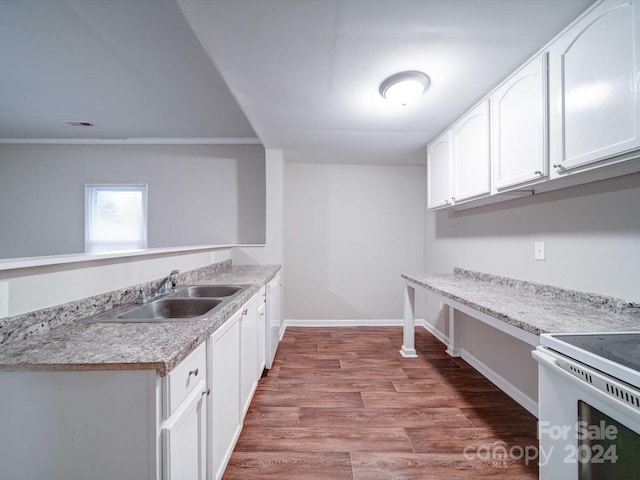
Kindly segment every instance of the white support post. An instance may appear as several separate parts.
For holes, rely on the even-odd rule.
[[[461,357],[462,339],[462,317],[461,312],[456,309],[452,306],[448,304],[449,316],[449,344],[446,352],[453,357]]]
[[[403,357],[408,358],[417,358],[414,342],[415,336],[415,288],[407,283],[406,282],[404,292],[404,314],[403,337],[403,344],[400,352]]]

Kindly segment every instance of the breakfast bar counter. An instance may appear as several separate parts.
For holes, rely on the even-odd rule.
[[[417,356],[414,345],[415,307],[415,289],[436,294],[441,301],[449,306],[449,342],[447,352],[453,356],[460,356],[461,327],[462,323],[461,313],[471,316],[534,346],[539,345],[539,334],[544,333],[602,332],[640,331],[640,304],[612,297],[561,288],[455,268],[453,274],[401,274],[405,282],[404,297],[404,341],[400,354],[409,358]]]

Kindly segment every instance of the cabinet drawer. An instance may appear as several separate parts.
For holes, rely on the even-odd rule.
[[[164,410],[165,418],[171,416],[193,389],[202,381],[206,381],[206,343],[203,343],[193,352],[188,356],[167,375],[165,398],[166,402]]]

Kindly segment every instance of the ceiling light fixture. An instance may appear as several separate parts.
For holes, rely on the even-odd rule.
[[[382,97],[392,102],[405,106],[415,101],[426,91],[430,84],[430,78],[425,74],[418,71],[407,71],[393,74],[381,83],[379,90]]]

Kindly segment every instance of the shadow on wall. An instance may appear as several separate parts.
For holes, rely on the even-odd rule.
[[[449,238],[511,236],[552,233],[572,233],[595,232],[636,231],[640,229],[640,173],[634,174],[539,194],[457,212],[435,211],[435,237],[440,239]]]

